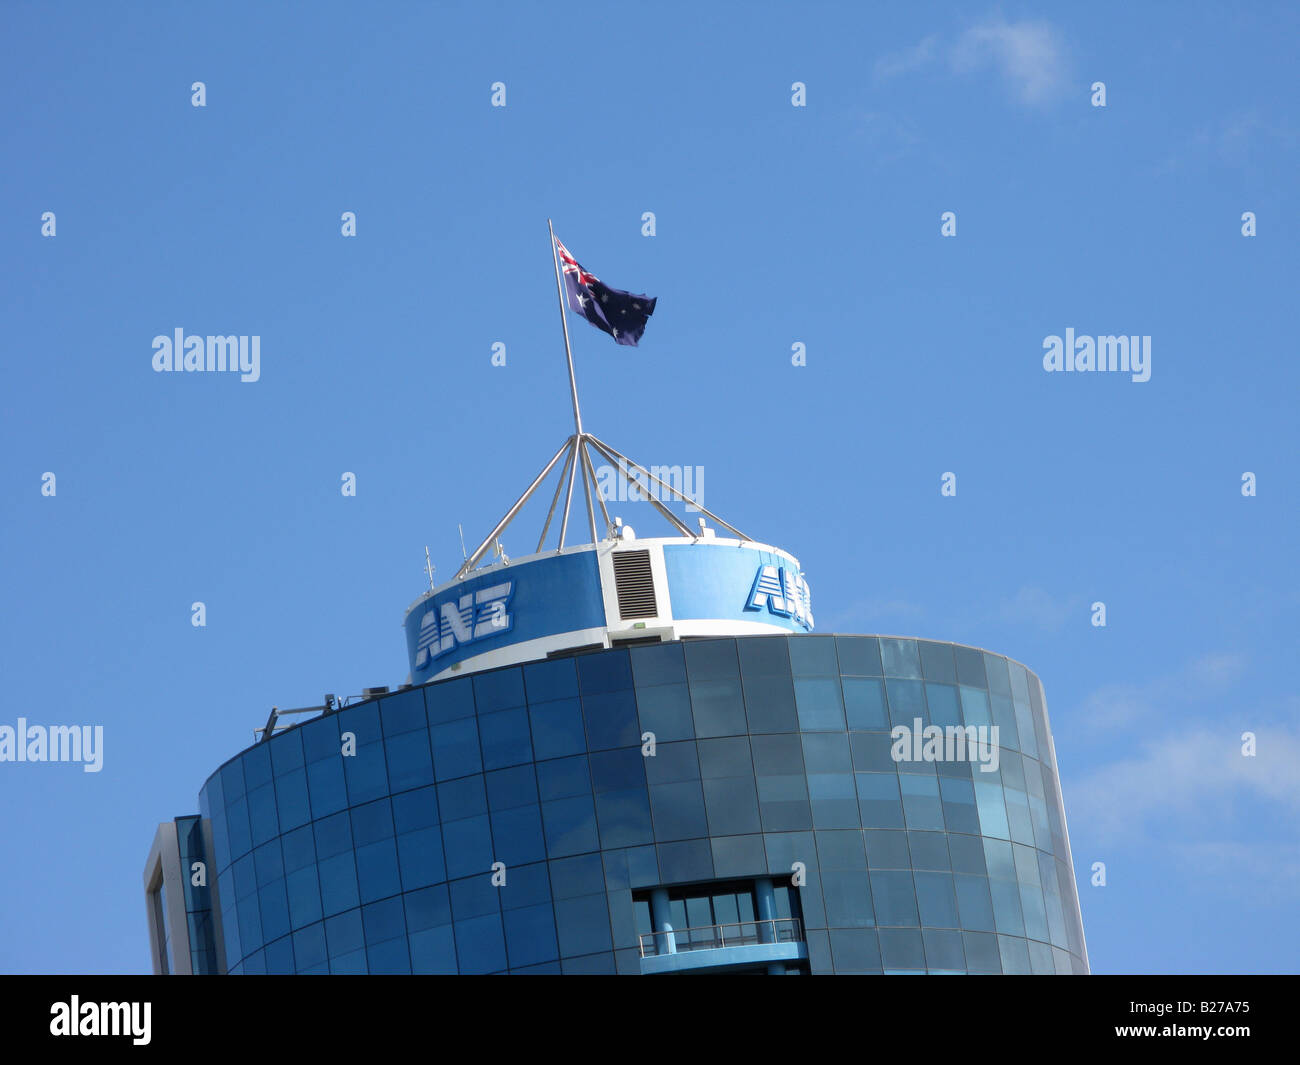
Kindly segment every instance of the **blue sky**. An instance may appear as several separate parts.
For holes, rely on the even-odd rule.
[[[602,281],[660,299],[640,348],[619,347],[580,320],[570,323],[586,428],[645,463],[703,465],[706,506],[803,562],[820,631],[879,632],[967,642],[1019,658],[1042,676],[1053,724],[1091,960],[1095,972],[1295,972],[1300,941],[1300,737],[1296,367],[1297,9],[1284,5],[931,5],[879,10],[856,4],[627,4],[599,17],[543,5],[121,5],[8,3],[0,76],[0,271],[5,342],[0,407],[5,723],[102,724],[105,768],[0,764],[0,972],[148,971],[140,873],[157,822],[197,810],[198,787],[280,707],[404,680],[403,610],[422,591],[425,544],[445,579],[460,561],[457,523],[480,539],[572,428],[545,221]],[[175,331],[261,336],[261,378],[153,372],[152,340]],[[1043,371],[1043,339],[1065,333],[1151,336],[1151,378]],[[357,237],[341,236],[341,212],[357,213]],[[956,212],[957,236],[940,236],[942,212]],[[942,473],[957,473],[957,496],[940,496]],[[206,603],[207,627],[190,625],[192,602]],[[1095,861],[1106,862],[1107,886],[1088,884]],[[340,494],[343,472],[357,474],[356,498]],[[206,107],[191,106],[192,82],[206,83]],[[1256,757],[1239,753],[1244,731],[1257,734]]]

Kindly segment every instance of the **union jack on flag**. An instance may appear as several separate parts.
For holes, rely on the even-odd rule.
[[[648,318],[654,311],[658,299],[611,288],[583,268],[557,237],[556,252],[561,266],[569,307],[593,325],[612,336],[618,344],[636,347],[643,334]]]

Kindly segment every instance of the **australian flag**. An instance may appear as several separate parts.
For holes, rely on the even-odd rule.
[[[569,307],[595,326],[613,337],[618,344],[636,346],[643,335],[648,317],[653,314],[657,299],[610,288],[592,274],[584,270],[557,238],[556,247],[565,283]]]

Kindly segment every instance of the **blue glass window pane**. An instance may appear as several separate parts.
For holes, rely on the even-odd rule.
[[[421,890],[409,892],[403,896],[406,916],[407,928],[412,932],[450,924],[452,920],[448,890],[444,885]]]
[[[820,875],[822,892],[825,903],[826,920],[829,927],[872,927],[874,919],[866,870],[824,869]]]
[[[1017,725],[1017,735],[1019,742],[1020,750],[1030,757],[1038,758],[1039,749],[1037,744],[1029,704],[1015,699],[1013,703]]]
[[[648,797],[645,787],[631,788],[597,794],[595,800],[597,820],[599,827],[601,841],[605,847],[622,847],[648,843],[654,840]]]
[[[686,684],[671,684],[637,689],[638,716],[642,730],[652,732],[660,743],[693,738],[695,734],[694,721],[689,692]]]
[[[479,730],[482,743],[483,768],[490,770],[530,762],[533,756],[531,744],[527,709],[521,707],[484,715],[479,718]]]
[[[361,903],[367,903],[399,893],[401,888],[398,870],[396,846],[394,840],[390,838],[356,848],[357,871]]]
[[[292,938],[296,965],[301,972],[320,965],[327,961],[326,941],[323,923],[316,923],[295,933]]]
[[[579,956],[612,949],[608,912],[604,894],[594,894],[578,898],[557,899],[554,905],[559,947],[562,956]]]
[[[387,768],[383,742],[374,742],[357,746],[355,756],[345,756],[343,760],[349,803],[354,805],[367,802],[387,793]]]
[[[1021,936],[1025,934],[1019,889],[1019,885],[1012,881],[992,879],[989,883],[993,899],[994,912],[997,929],[1000,933]]]
[[[1012,693],[1010,683],[1007,661],[1004,657],[984,653],[984,660],[988,683],[989,693],[1002,695],[1010,699]]]
[[[641,742],[637,716],[637,706],[632,690],[626,688],[610,691],[583,695],[582,703],[589,746],[592,751],[631,746],[639,746]]]
[[[316,821],[313,826],[317,853],[320,859],[351,850],[352,844],[351,821],[346,812]]]
[[[407,891],[440,882],[446,879],[440,827],[435,826],[408,830],[397,835],[398,864],[402,888]]]
[[[1025,940],[1007,935],[998,935],[998,940],[1002,966],[1002,972],[1009,975],[1031,975],[1031,969],[1028,951],[1028,946]]]
[[[508,708],[523,706],[525,702],[522,670],[518,666],[474,675],[472,679],[477,712],[481,716]]]
[[[385,942],[367,947],[366,951],[368,966],[368,973],[374,975],[406,975],[412,973],[406,938],[389,939]]]
[[[1002,970],[997,938],[996,935],[968,931],[963,934],[963,941],[968,968],[971,972],[985,974],[1000,974]]]
[[[677,782],[652,785],[650,789],[650,798],[656,839],[663,840],[689,839],[706,836],[708,832],[702,788],[698,779]]]
[[[492,812],[491,821],[495,860],[504,862],[509,867],[545,859],[546,853],[540,807],[535,804]]]
[[[360,900],[357,883],[355,860],[352,851],[321,860],[318,864],[322,905],[324,914],[330,916],[356,907]]]
[[[919,922],[916,900],[911,871],[906,870],[872,870],[869,875],[876,920],[880,926],[917,926]]]
[[[430,731],[436,779],[440,781],[462,777],[482,771],[478,729],[473,719],[464,719],[431,727]]]
[[[573,698],[578,695],[577,676],[574,658],[561,658],[552,660],[531,663],[524,666],[524,684],[529,704]]]
[[[881,676],[883,672],[879,644],[875,637],[838,637],[836,641],[840,673],[844,675],[863,676]]]
[[[362,914],[366,945],[382,943],[388,940],[405,936],[406,932],[403,901],[399,896],[363,907]]]
[[[456,948],[463,974],[482,974],[501,971],[506,968],[506,954],[501,914],[495,913],[458,922],[454,924]]]
[[[386,798],[379,801],[355,808],[351,812],[351,824],[354,842],[358,845],[365,844],[392,837],[393,827],[390,802]]]
[[[425,787],[413,791],[394,796],[392,802],[392,808],[395,832],[399,834],[406,831],[437,825],[439,821],[439,810],[436,787]]]
[[[964,723],[968,725],[981,726],[988,726],[992,724],[987,693],[982,690],[963,686],[960,690]]]
[[[325,920],[325,933],[329,956],[335,958],[350,954],[364,947],[364,936],[360,910],[354,909],[346,913]]]
[[[982,652],[973,648],[961,646],[955,646],[954,651],[957,667],[959,684],[982,688],[987,688],[987,680],[984,667],[984,656]]]
[[[430,726],[475,716],[475,709],[471,676],[438,683],[425,687],[426,713]]]
[[[957,687],[951,685],[929,682],[925,683],[925,694],[931,723],[940,726],[957,726],[963,724]]]
[[[276,801],[279,817],[279,832],[285,832],[305,824],[311,819],[307,786],[307,778],[305,769],[300,768],[288,771],[276,778],[275,785]]]
[[[965,971],[966,961],[963,949],[962,936],[959,931],[936,928],[925,928],[923,932],[923,936],[927,966],[931,971],[940,970],[952,972]]]
[[[389,738],[386,742],[387,766],[390,791],[397,792],[430,784],[435,780],[427,730],[420,729]]]
[[[1045,941],[1050,938],[1042,892],[1040,888],[1032,884],[1020,883],[1019,890],[1026,935],[1030,938]]]
[[[1014,706],[1010,697],[994,693],[990,698],[992,707],[992,718],[999,731],[998,740],[999,745],[1010,750],[1016,750],[1020,749]]]
[[[1009,839],[1010,835],[1005,805],[1003,799],[1003,790],[1000,784],[995,781],[985,781],[976,779],[974,785],[980,824],[980,835],[1002,839]]]
[[[295,972],[292,940],[286,935],[266,947],[264,954],[266,975],[291,975]]]
[[[701,737],[726,736],[744,734],[747,730],[747,723],[740,679],[738,673],[734,677],[710,679],[692,679],[689,687],[693,711],[695,734]]]
[[[294,871],[288,872],[285,879],[288,901],[290,924],[295,928],[301,928],[319,921],[323,912],[316,866],[312,864]]]
[[[582,753],[587,749],[581,703],[576,697],[562,700],[534,703],[529,708],[533,746],[537,760],[543,760]]]
[[[705,780],[703,786],[711,836],[755,833],[761,830],[757,796],[752,775]]]
[[[666,684],[683,684],[687,680],[682,644],[677,641],[631,648],[630,653],[631,666],[637,688]]]
[[[858,794],[861,825],[870,828],[903,828],[905,821],[899,786],[899,775],[892,773],[856,773],[855,780]]]
[[[547,862],[537,863],[510,867],[506,883],[499,889],[502,910],[519,909],[543,903],[549,903],[552,897]]]
[[[819,828],[853,828],[859,825],[856,791],[852,772],[837,773],[809,773],[807,780],[814,825]]]
[[[408,938],[412,970],[415,974],[457,974],[456,952],[453,926],[449,924],[411,933]]]
[[[881,928],[878,933],[883,965],[886,972],[895,971],[923,970],[925,966],[922,938],[919,930],[895,928]]]
[[[227,808],[226,823],[232,860],[244,855],[251,849],[252,841],[249,825],[247,798],[242,795],[229,803]]]
[[[558,955],[554,917],[551,903],[537,905],[505,911],[502,916],[506,940],[506,948],[511,969],[557,959]]]
[[[1029,811],[1027,795],[1019,789],[1008,787],[1003,789],[1006,802],[1006,809],[1010,838],[1017,843],[1032,846],[1034,842],[1033,828]]]
[[[304,756],[300,729],[293,729],[274,737],[269,744],[273,772],[277,777],[294,769],[304,768]]]
[[[800,728],[804,730],[845,730],[845,717],[838,676],[795,676],[794,684]]]
[[[272,771],[269,751],[265,744],[260,744],[248,750],[242,757],[245,787],[250,792],[255,789],[269,784],[272,779]]]
[[[891,723],[894,727],[901,725],[911,729],[915,727],[914,721],[919,718],[923,727],[928,724],[924,688],[921,681],[889,678],[886,683]]]
[[[540,796],[543,801],[591,793],[592,786],[587,757],[583,756],[575,757],[539,763],[536,768]]]
[[[959,926],[952,874],[919,870],[914,873],[921,923],[927,926],[943,928],[955,928]]]
[[[580,692],[584,697],[589,694],[605,692],[632,687],[633,681],[627,650],[619,650],[603,654],[579,656],[576,660]]]
[[[792,674],[796,676],[838,676],[839,668],[836,653],[835,637],[805,635],[790,637],[788,641]]]
[[[939,795],[937,778],[912,774],[903,774],[899,777],[905,815],[908,828],[916,829],[944,830],[943,813]]]
[[[949,832],[960,833],[979,834],[980,824],[972,781],[941,777],[939,779],[945,825]]]
[[[271,941],[288,934],[290,930],[289,914],[284,879],[278,879],[262,888],[258,894],[260,909],[261,933],[263,941]],[[1044,918],[1044,935],[1046,939],[1046,923]],[[1040,897],[1038,906],[1042,906]]]
[[[537,803],[539,798],[535,772],[531,764],[491,772],[485,775],[486,789],[488,804],[492,810],[503,810]]]
[[[381,730],[385,736],[394,736],[413,731],[424,731],[427,726],[424,704],[424,691],[421,687],[380,699],[380,712]]]
[[[327,759],[337,758],[341,751],[337,715],[330,714],[307,722],[296,731],[300,732],[304,750],[306,763]]]
[[[855,730],[876,730],[887,731],[890,727],[883,686],[880,680],[874,678],[844,677],[842,683],[848,728]]]
[[[493,862],[492,846],[488,816],[482,815],[475,817],[444,823],[442,831],[448,875],[453,879],[469,876],[476,873],[487,874]]]
[[[873,869],[907,869],[912,865],[907,833],[887,830],[869,830],[864,833],[869,866]]]
[[[929,681],[936,681],[956,685],[957,677],[952,645],[927,641],[919,641],[918,645],[920,653],[922,668],[925,678]]]
[[[897,767],[891,752],[894,741],[888,733],[877,732],[873,733],[852,733],[849,738],[853,767],[856,771],[897,773]]]
[[[751,733],[782,733],[795,732],[798,728],[793,681],[789,675],[761,675],[746,671],[743,676],[744,699],[749,729]],[[784,646],[784,640],[773,641]]]
[[[342,761],[337,753],[329,758],[309,763],[307,767],[308,785],[311,809],[313,817],[320,818],[337,812],[347,807],[347,801]]]
[[[879,641],[885,677],[921,678],[922,674],[916,640],[905,640],[881,638]]]

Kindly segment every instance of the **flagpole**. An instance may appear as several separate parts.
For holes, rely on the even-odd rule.
[[[571,391],[571,396],[576,429],[580,446],[584,435],[581,420],[574,368],[568,331],[564,297],[555,238],[551,219],[548,218],[548,229],[550,234],[557,287],[557,295],[562,323]]]

